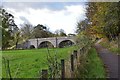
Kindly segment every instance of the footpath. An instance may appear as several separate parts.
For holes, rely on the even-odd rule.
[[[96,43],[95,45],[96,51],[97,49],[98,54],[103,62],[104,63],[107,74],[107,78],[118,78],[119,76],[119,80],[120,80],[120,74],[117,73],[120,72],[120,69],[117,68],[120,67],[120,63],[119,65],[120,61],[119,63],[120,59],[120,55],[119,55],[112,53],[107,49],[101,46],[100,44]]]

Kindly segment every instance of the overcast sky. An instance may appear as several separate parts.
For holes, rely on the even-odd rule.
[[[64,29],[67,34],[71,33],[75,33],[76,25],[78,21],[85,19],[85,14],[86,10],[85,8],[86,6],[84,2],[5,2],[7,3],[3,3],[3,7],[9,12],[14,15],[15,19],[15,23],[19,26],[17,27],[21,27],[20,24],[27,23],[29,23],[35,26],[35,25],[40,24],[42,24],[50,28],[50,31],[54,31],[53,32],[57,29]]]

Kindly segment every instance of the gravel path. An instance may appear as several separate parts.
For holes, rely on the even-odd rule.
[[[97,44],[96,42],[95,47],[102,61],[103,61],[104,64],[105,64],[107,75],[108,78],[118,78],[118,67],[119,65],[118,65],[118,58],[120,62],[120,55],[119,56],[110,52],[110,51],[101,46],[100,44]],[[120,74],[119,74],[119,77],[120,77]],[[119,57],[119,58],[118,57]]]

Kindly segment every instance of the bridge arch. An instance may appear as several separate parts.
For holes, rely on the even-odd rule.
[[[38,48],[43,48],[47,47],[52,48],[54,47],[54,44],[50,41],[43,41],[39,43]]]
[[[60,48],[68,46],[71,46],[75,44],[76,43],[72,40],[70,39],[66,39],[64,40],[63,40],[58,43],[58,47]]]
[[[34,45],[29,45],[31,46],[28,48],[33,49],[36,47]]]
[[[56,47],[60,47],[61,44],[68,41],[70,44],[70,41],[72,45],[73,43],[76,44],[75,39],[75,37],[51,37],[49,38],[39,38],[35,39],[37,38],[33,39],[30,39],[24,43],[22,43],[20,47],[22,47],[24,49],[28,48],[28,49],[32,47],[29,46],[35,46],[33,48],[36,47],[34,48],[39,48],[43,46],[40,46],[46,42],[49,43],[53,46]],[[67,43],[66,42],[66,44],[67,44]]]

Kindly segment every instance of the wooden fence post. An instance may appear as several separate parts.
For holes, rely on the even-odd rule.
[[[43,80],[48,78],[48,70],[46,69],[42,69],[42,78]]]
[[[76,59],[77,59],[78,54],[77,56],[77,50],[74,50],[73,53]]]
[[[81,49],[79,49],[79,54],[81,54]]]
[[[61,77],[62,79],[65,78],[65,68],[64,59],[61,59]]]
[[[71,78],[74,78],[74,56],[75,55],[71,54]]]
[[[120,50],[120,34],[119,32],[118,39],[118,49],[120,52],[119,48]],[[119,29],[120,29],[120,28],[119,27]]]
[[[84,46],[82,49],[82,54],[84,54]]]
[[[74,57],[72,53],[71,56],[71,70],[74,71]]]
[[[82,47],[79,51],[79,54],[83,53],[82,52]]]

